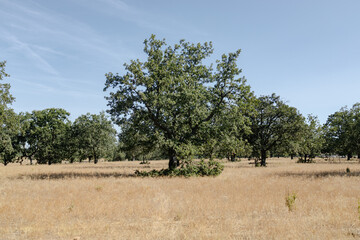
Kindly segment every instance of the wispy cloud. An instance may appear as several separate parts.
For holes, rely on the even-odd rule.
[[[56,50],[55,50],[51,48],[37,45],[31,45],[31,47],[39,51],[52,54],[62,56],[69,56],[64,53]]]
[[[36,65],[42,70],[48,73],[55,75],[59,75],[58,71],[44,58],[30,47],[30,45],[24,42],[23,42],[13,35],[7,32],[4,33],[6,34],[2,34],[2,38],[12,44],[13,48],[24,53],[26,55],[33,60]]]
[[[9,31],[18,30],[29,39],[34,40],[37,36],[48,39],[50,44],[60,47],[65,46],[69,48],[76,46],[78,52],[80,50],[87,52],[97,52],[113,58],[119,58],[119,56],[109,49],[109,45],[104,38],[88,25],[68,16],[53,12],[49,9],[30,1],[31,4],[20,4],[15,1],[0,0],[11,10],[8,12],[0,9],[0,15],[5,16],[12,21],[3,21],[5,27],[6,25]],[[49,50],[52,49],[49,53],[56,53],[57,51],[48,46],[41,46]],[[1,31],[0,34],[5,35]]]
[[[67,86],[60,84],[60,85],[64,86],[59,88],[59,87],[48,85],[50,84],[45,84],[34,81],[21,79],[19,78],[12,78],[12,82],[20,83],[27,86],[26,88],[27,90],[31,89],[31,92],[37,91],[39,93],[46,93],[60,95],[69,97],[86,98],[101,98],[104,96],[102,95],[90,90],[84,91],[84,89],[81,90],[83,91],[76,90],[72,90],[65,87]]]
[[[204,36],[208,34],[203,31],[198,29],[192,25],[184,25],[183,23],[172,18],[169,19],[167,16],[155,15],[145,10],[142,10],[121,0],[96,0],[101,6],[98,10],[102,10],[108,13],[111,13],[122,19],[124,21],[135,23],[137,26],[148,29],[154,31],[158,31],[177,34],[181,31],[185,31]]]
[[[81,77],[68,78],[74,75],[73,70],[82,71],[98,65],[106,66],[110,63],[122,63],[124,56],[129,55],[129,51],[124,47],[117,45],[115,50],[111,48],[115,47],[104,37],[89,25],[71,17],[70,15],[65,15],[47,8],[33,1],[29,1],[23,2],[15,0],[10,1],[6,0],[0,0],[0,20],[3,24],[0,27],[0,41],[7,43],[1,47],[8,54],[21,60],[16,62],[18,66],[24,65],[23,71],[18,72],[18,76],[22,76],[22,79],[29,81],[30,75],[37,77],[30,82],[40,84],[38,87],[44,91],[49,91],[53,88],[58,91],[70,92],[77,89],[82,92],[84,86],[102,89],[97,83],[84,73]],[[41,87],[48,85],[49,88]],[[122,8],[126,9],[125,4]],[[31,70],[32,67],[35,71]]]
[[[157,24],[156,24],[150,19],[154,16],[152,16],[148,13],[140,10],[120,0],[97,0],[99,4],[99,5],[103,6],[98,10],[101,10],[108,13],[108,14],[111,13],[117,17],[121,18],[123,21],[130,22],[134,23],[140,27],[146,28],[159,31],[164,31],[167,29],[161,25]]]
[[[135,9],[131,7],[126,3],[122,1],[118,0],[103,0],[103,2],[105,2],[111,5],[117,9],[120,10],[135,14],[138,14],[139,12],[135,10]]]
[[[104,78],[103,73],[118,67],[129,59],[138,58],[138,52],[131,49],[134,36],[122,34],[119,25],[126,25],[127,30],[135,29],[137,33],[149,32],[162,33],[177,33],[181,29],[191,32],[188,28],[175,20],[167,21],[165,16],[159,16],[144,9],[134,3],[116,0],[79,0],[75,1],[67,0],[60,1],[0,0],[0,44],[1,58],[7,58],[9,70],[13,67],[11,74],[12,85],[26,102],[18,102],[18,104],[31,105],[32,98],[37,95],[55,96],[47,102],[63,101],[75,108],[74,102],[88,101],[92,102],[92,107],[104,108],[102,86]],[[77,14],[77,9],[82,9],[84,14]],[[112,27],[116,29],[113,33],[109,33]],[[57,9],[58,5],[65,9]],[[81,105],[84,109],[90,107]],[[99,21],[92,19],[99,17]],[[117,25],[116,22],[122,23]]]

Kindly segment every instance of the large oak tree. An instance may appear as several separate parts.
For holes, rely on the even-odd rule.
[[[139,131],[148,141],[159,144],[169,155],[169,169],[174,169],[178,164],[178,157],[183,149],[189,149],[189,146],[198,146],[211,139],[204,139],[204,134],[211,126],[211,122],[225,110],[229,104],[234,104],[237,100],[250,92],[249,88],[245,83],[245,79],[238,75],[242,72],[237,66],[237,60],[241,50],[223,56],[216,63],[215,69],[204,63],[213,52],[212,43],[196,44],[190,43],[183,40],[173,46],[167,46],[165,40],[157,40],[153,34],[149,39],[144,41],[144,51],[148,58],[143,62],[137,59],[125,65],[126,73],[122,75],[110,73],[106,74],[105,90],[112,90],[107,98],[110,109],[109,112],[115,122],[121,126],[131,123],[131,127]]]

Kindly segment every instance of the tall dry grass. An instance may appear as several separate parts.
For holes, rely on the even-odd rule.
[[[84,164],[41,166],[25,166],[11,165],[0,168],[0,239],[360,239],[360,222],[358,210],[358,201],[360,197],[360,164],[353,162],[298,164],[289,159],[270,159],[268,168],[255,168],[246,161],[226,164],[224,172],[219,177],[189,178],[137,178],[133,176],[134,170],[146,167],[136,162],[102,163],[98,165]],[[289,211],[284,200],[288,193],[296,193],[295,210]],[[150,163],[151,168],[167,167],[165,160]],[[348,166],[350,173],[345,173]]]

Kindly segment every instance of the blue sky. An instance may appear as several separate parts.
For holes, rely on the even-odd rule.
[[[154,34],[172,44],[183,38],[191,42],[213,41],[215,51],[211,60],[215,61],[224,53],[233,52],[238,49],[242,50],[238,63],[256,95],[267,95],[275,92],[304,115],[311,114],[317,115],[323,124],[329,115],[346,105],[350,106],[359,101],[360,78],[360,0],[300,0],[205,1],[125,0],[0,0],[0,61],[7,60],[6,72],[10,74],[11,91],[17,101],[12,106],[17,112],[37,110],[52,107],[60,107],[70,111],[73,120],[78,116],[87,112],[96,113],[107,109],[104,91],[105,72],[124,73],[123,64],[131,59],[144,59],[143,40]]]

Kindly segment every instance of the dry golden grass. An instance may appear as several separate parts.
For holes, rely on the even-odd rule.
[[[360,200],[360,164],[356,162],[346,162],[306,164],[297,164],[291,159],[270,159],[268,168],[255,168],[245,160],[234,163],[227,163],[224,171],[219,177],[189,178],[137,178],[133,176],[134,170],[147,167],[136,162],[102,163],[95,165],[86,163],[69,165],[69,164],[46,166],[25,166],[11,165],[0,168],[0,239],[360,239],[360,222],[358,210],[358,200]],[[295,211],[290,212],[285,204],[285,198],[288,193],[296,193]],[[166,161],[157,161],[150,164],[151,168],[166,167]],[[346,167],[350,168],[350,173],[346,174]]]

